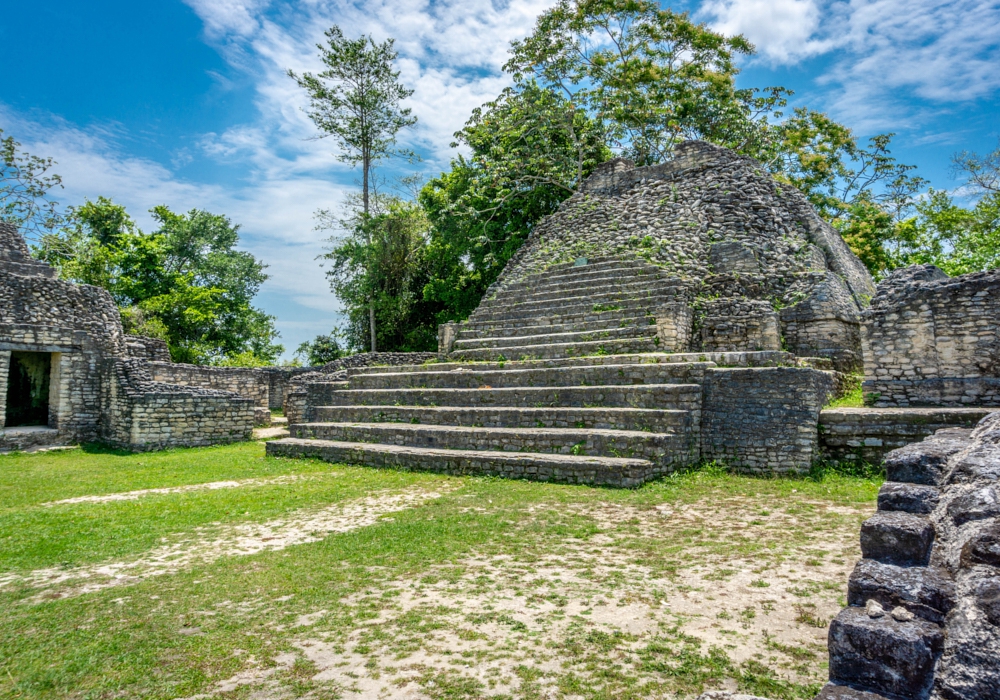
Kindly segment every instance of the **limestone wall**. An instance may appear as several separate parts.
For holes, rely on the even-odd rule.
[[[143,360],[115,358],[107,361],[105,371],[109,379],[104,385],[103,402],[105,409],[102,414],[100,438],[108,444],[134,451],[144,451],[178,447],[202,446],[246,440],[251,437],[254,419],[254,402],[233,393],[154,381]]]
[[[300,375],[317,371],[316,367],[265,367],[260,369],[265,373],[268,383],[268,408],[273,409],[283,409],[286,397],[292,386],[292,380]]]
[[[165,345],[151,339],[125,337],[116,305],[108,292],[95,286],[73,284],[57,278],[55,269],[30,258],[26,244],[14,227],[0,222],[0,384],[0,450],[19,449],[47,444],[69,444],[103,439],[130,449],[153,449],[172,446],[209,444],[249,438],[253,420],[253,403],[230,393],[155,382],[149,374],[147,359],[151,356],[164,357]],[[7,381],[11,353],[17,351],[47,353],[50,359],[48,418],[46,426],[6,426]]]
[[[149,362],[149,368],[153,381],[230,392],[252,400],[255,406],[269,407],[269,399],[270,377],[260,368],[202,366],[178,363]]]
[[[982,420],[974,430],[946,429],[921,442],[889,453],[885,460],[887,479],[878,496],[878,512],[861,526],[861,547],[864,557],[849,578],[848,605],[832,623],[829,631],[830,683],[820,694],[820,700],[848,697],[849,687],[883,696],[937,700],[994,700],[1000,687],[1000,441],[1000,411]]]
[[[897,271],[880,283],[870,309],[865,312],[863,341],[865,366],[864,392],[873,406],[1000,406],[1000,270],[949,278],[935,266],[925,265]]]
[[[848,462],[863,461],[872,464],[880,464],[887,453],[893,450],[921,440],[944,428],[971,428],[992,411],[988,408],[840,408],[823,410],[820,415],[819,424],[820,447],[823,457],[834,462]]]
[[[836,373],[806,368],[786,367],[720,368],[707,371],[703,388],[701,420],[701,455],[704,460],[717,460],[746,472],[766,474],[802,472],[808,470],[819,454],[817,424],[821,408],[836,388]]]

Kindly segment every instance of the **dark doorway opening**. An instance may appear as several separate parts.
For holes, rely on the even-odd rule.
[[[13,351],[11,354],[7,388],[5,425],[8,427],[19,426],[48,425],[51,353]]]

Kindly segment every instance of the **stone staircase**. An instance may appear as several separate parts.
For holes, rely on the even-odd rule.
[[[644,262],[608,258],[577,264],[558,265],[509,285],[481,305],[461,327],[449,357],[462,360],[539,359],[580,356],[596,353],[612,354],[654,352],[658,350],[654,312],[657,306],[677,290],[679,282],[659,268]]]
[[[334,462],[628,487],[720,455],[720,451],[754,453],[749,464],[799,468],[808,465],[811,446],[802,436],[800,422],[815,433],[815,419],[808,413],[789,419],[789,411],[773,410],[771,397],[809,395],[819,416],[818,376],[829,374],[797,366],[795,358],[784,352],[660,353],[653,312],[674,295],[680,283],[646,262],[604,259],[559,266],[510,284],[482,304],[467,322],[460,324],[439,361],[410,366],[353,368],[347,371],[347,381],[309,382],[289,410],[290,438],[266,443],[269,456],[314,457]],[[711,396],[713,441],[703,442],[703,397]],[[784,434],[755,435],[755,420]],[[746,426],[730,416],[748,417]]]
[[[455,473],[477,473],[562,482],[634,486],[698,461],[701,388],[705,370],[716,365],[710,362],[634,363],[634,357],[621,357],[622,364],[608,364],[615,357],[597,357],[563,361],[498,363],[447,363],[391,368],[352,369],[348,381],[309,384],[305,421],[291,426],[289,439],[267,443],[268,454],[279,456],[312,456],[332,461],[384,466],[403,466]]]

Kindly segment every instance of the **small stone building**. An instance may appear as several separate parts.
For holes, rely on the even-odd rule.
[[[870,308],[863,314],[865,377],[863,387],[868,402],[877,407],[900,406],[1000,406],[1000,270],[968,274],[952,278],[933,265],[920,265],[896,271],[879,284]]]
[[[252,432],[255,400],[230,392],[157,381],[150,369],[153,359],[164,360],[164,348],[155,341],[125,336],[116,304],[106,290],[88,285],[77,285],[58,279],[54,269],[31,258],[25,241],[11,224],[0,223],[0,451],[98,440],[133,451],[181,446],[204,445],[248,439]]]

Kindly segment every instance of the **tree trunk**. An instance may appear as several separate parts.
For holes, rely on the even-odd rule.
[[[367,154],[363,154],[363,209],[366,222],[369,215],[369,186],[370,160]],[[370,297],[369,304],[369,318],[371,349],[372,354],[376,352],[376,327],[374,299]]]

